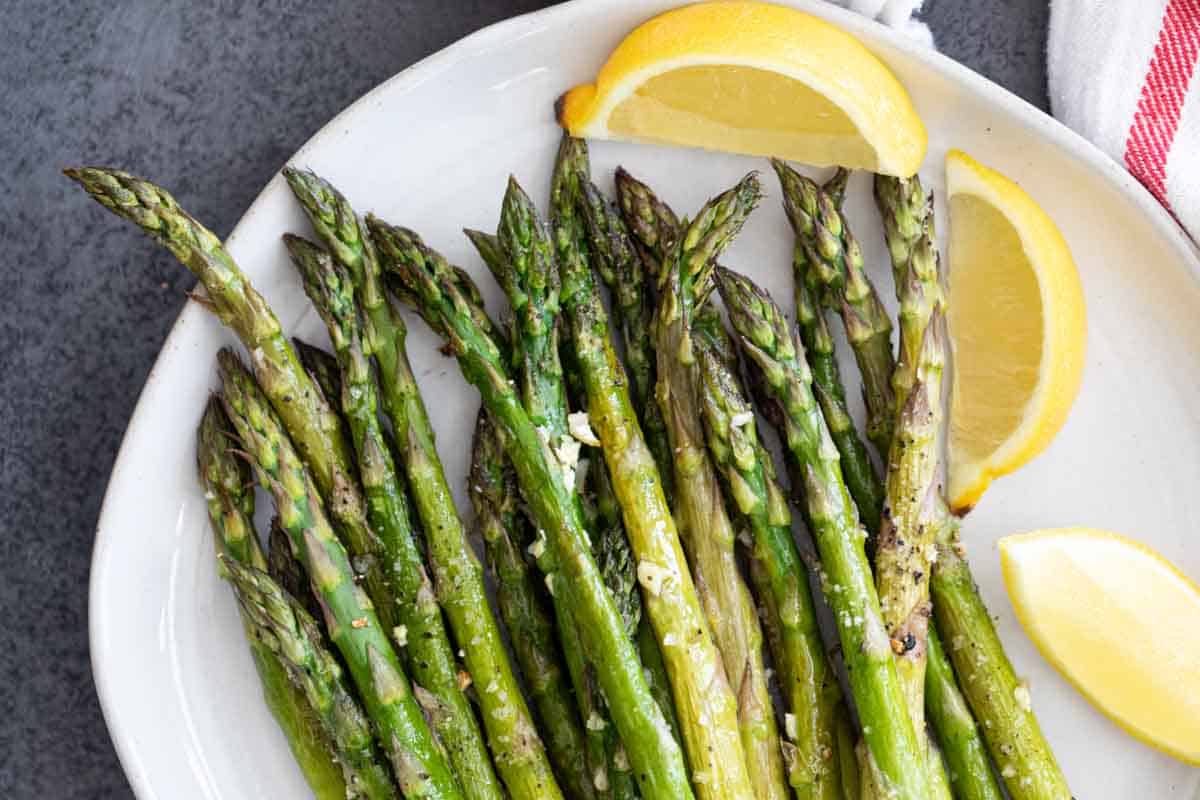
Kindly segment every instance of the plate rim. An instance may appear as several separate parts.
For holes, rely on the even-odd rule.
[[[922,67],[976,94],[1058,146],[1079,163],[1104,177],[1147,218],[1155,229],[1188,266],[1194,280],[1200,280],[1200,251],[1173,217],[1134,176],[1092,142],[1016,94],[936,50],[926,46],[896,30],[854,12],[816,0],[780,0],[782,4],[819,16],[856,35],[880,39],[920,63]],[[110,497],[130,459],[127,450],[140,423],[149,388],[159,380],[160,366],[171,343],[190,316],[206,312],[195,304],[186,301],[163,341],[138,397],[112,465],[97,520],[89,567],[88,594],[88,636],[90,665],[102,716],[124,775],[138,799],[157,796],[136,765],[132,732],[126,728],[107,675],[116,665],[103,645],[109,620],[97,612],[109,576],[104,556],[115,526],[110,518]],[[514,38],[549,21],[573,15],[586,6],[615,6],[623,0],[570,0],[565,3],[504,19],[479,29],[426,56],[369,89],[326,122],[284,162],[295,163],[340,129],[340,123],[367,107],[376,96],[399,87],[416,86],[487,44]],[[240,217],[225,242],[235,241],[275,183],[281,179],[279,170],[266,183]]]

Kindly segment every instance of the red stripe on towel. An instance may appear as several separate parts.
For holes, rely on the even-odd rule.
[[[1127,139],[1124,159],[1128,169],[1169,209],[1166,181],[1166,163],[1178,125],[1187,91],[1200,53],[1200,0],[1168,0],[1158,40],[1143,86]]]

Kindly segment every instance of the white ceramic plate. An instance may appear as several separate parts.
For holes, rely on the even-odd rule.
[[[1002,586],[994,540],[1003,534],[1037,527],[1080,524],[1121,530],[1154,546],[1193,577],[1200,577],[1200,547],[1193,542],[1200,515],[1191,497],[1200,483],[1200,294],[1195,257],[1171,220],[1126,173],[1097,150],[1026,103],[936,53],[921,49],[880,26],[818,2],[794,3],[851,30],[889,64],[910,91],[932,137],[922,178],[941,193],[943,153],[961,147],[1020,182],[1059,223],[1078,261],[1087,297],[1090,339],[1085,384],[1069,422],[1048,452],[1018,474],[996,483],[965,526],[975,572],[1017,669],[1031,681],[1035,708],[1078,798],[1200,798],[1200,773],[1133,741],[1095,711],[1040,658],[1015,621]],[[191,303],[180,316],[145,387],[116,464],[98,529],[91,580],[91,641],[96,683],[118,754],[140,799],[307,797],[306,788],[260,697],[229,589],[217,579],[203,500],[195,478],[193,431],[214,378],[213,355],[235,339],[197,305]],[[610,50],[639,21],[679,1],[580,0],[488,28],[407,70],[367,95],[327,125],[292,160],[330,178],[363,210],[419,229],[428,241],[480,277],[492,309],[500,308],[497,291],[460,233],[462,226],[492,229],[509,171],[543,201],[557,137],[550,106],[561,91],[592,76]],[[229,249],[269,300],[289,331],[324,339],[280,243],[280,233],[308,230],[282,179],[273,179],[229,238]],[[607,190],[617,163],[649,181],[686,214],[762,161],[694,151],[601,143],[592,148],[595,175]],[[440,450],[452,480],[463,475],[477,398],[419,321],[414,321],[409,348],[439,435]],[[789,297],[791,238],[769,169],[763,180],[769,195],[725,260],[762,282],[780,299]],[[877,278],[890,296],[890,279],[865,176],[855,176],[847,209]]]

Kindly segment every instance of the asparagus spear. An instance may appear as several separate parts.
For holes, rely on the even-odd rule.
[[[511,268],[508,262],[508,258],[498,235],[464,227],[463,232],[473,244],[481,258],[492,274],[499,281]]]
[[[839,703],[835,710],[835,727],[837,740],[836,749],[843,800],[861,800],[865,797],[862,790],[861,771],[856,757],[854,735],[849,717],[849,712],[844,703]]]
[[[949,518],[939,531],[938,554],[931,586],[936,618],[963,693],[980,728],[1009,795],[1014,800],[1069,800],[1072,796],[1052,751],[1042,733],[1030,705],[1028,691],[1017,678],[972,577],[958,534],[958,521]]]
[[[936,447],[943,418],[942,379],[946,348],[944,318],[938,310],[926,329],[918,369],[918,379],[899,416],[887,474],[887,504],[876,555],[876,576],[884,624],[889,637],[911,717],[917,730],[923,729],[926,644],[930,607],[928,581],[940,499],[939,456]]]
[[[786,797],[782,760],[761,657],[762,634],[748,591],[738,570],[734,549],[735,535],[723,502],[717,476],[705,450],[694,345],[691,328],[695,308],[702,306],[711,288],[711,266],[715,257],[739,230],[760,196],[757,177],[752,174],[732,189],[707,203],[663,263],[661,290],[655,321],[655,342],[658,370],[658,396],[675,456],[676,514],[708,618],[732,685],[737,688],[742,745],[756,798]]]
[[[475,800],[499,800],[504,796],[472,709],[463,691],[470,677],[460,673],[414,534],[406,491],[399,478],[377,414],[378,392],[369,358],[373,355],[361,326],[350,276],[325,250],[297,236],[284,235],[287,248],[302,277],[306,292],[327,326],[340,370],[342,412],[348,423],[360,467],[360,477],[367,499],[369,520],[381,543],[380,561],[390,585],[394,607],[386,614],[397,621],[396,635],[403,661],[417,687],[417,696],[467,797]]]
[[[901,300],[899,357],[892,378],[892,382],[897,408],[901,408],[916,379],[923,333],[935,309],[943,305],[945,296],[940,283],[934,229],[933,194],[925,195],[918,176],[904,179],[876,175],[874,183],[875,200],[880,210],[891,260],[897,295]]]
[[[475,324],[487,335],[498,343],[506,342],[507,337],[487,314],[481,294],[471,275],[461,268],[451,265],[448,277],[453,280],[459,290],[470,302],[470,312],[474,317]],[[465,234],[474,241],[476,237],[484,237],[485,241],[475,242],[477,247],[482,247],[490,250],[484,258],[489,268],[508,269],[499,239],[495,235],[464,229]],[[389,287],[394,293],[399,289],[398,297],[405,297],[403,285],[393,277]],[[436,330],[437,320],[422,316],[423,320]],[[412,307],[414,301],[406,300],[406,304]],[[495,248],[493,253],[490,248]]]
[[[562,478],[562,471],[548,461],[542,439],[518,398],[498,345],[484,334],[446,259],[427,247],[414,233],[368,218],[368,224],[389,269],[399,275],[410,301],[421,304],[424,316],[439,320],[435,329],[444,335],[466,378],[480,391],[483,401],[502,434],[522,492],[536,525],[546,534],[549,553],[555,557],[547,584],[573,610],[583,639],[644,798],[691,798],[682,757],[645,682],[634,650],[589,549],[580,512]]]
[[[833,198],[813,182],[780,160],[773,159],[772,163],[779,177],[784,196],[785,209],[808,262],[808,266],[822,287],[825,301],[839,312],[863,380],[863,390],[867,408],[867,435],[881,456],[886,458],[890,448],[896,406],[890,385],[894,364],[891,340],[891,320],[864,270],[860,250]]]
[[[295,683],[302,688],[309,703],[330,733],[352,789],[369,798],[394,798],[398,796],[389,772],[377,758],[370,722],[345,684],[341,666],[324,646],[322,633],[316,621],[265,572],[243,564],[228,556],[222,556],[223,564],[243,612],[256,628],[258,637],[285,663]]]
[[[606,464],[598,447],[590,446],[583,451],[586,457],[581,459],[579,469],[584,471],[585,494],[583,500],[593,540],[593,549],[599,568],[629,635],[637,645],[646,679],[677,743],[680,739],[661,656],[651,630],[648,640],[639,636],[639,629],[649,624],[644,617],[636,572],[636,564],[624,527],[620,505]],[[609,735],[606,744],[608,760],[613,773],[612,792],[613,797],[635,797],[636,789],[628,772],[628,762],[617,737]],[[580,406],[587,405],[583,381],[573,351],[564,347],[565,375],[571,398]]]
[[[625,221],[641,252],[645,256],[644,265],[651,281],[659,281],[662,270],[662,263],[680,234],[680,221],[671,208],[660,199],[647,185],[635,178],[624,169],[619,167],[615,175],[618,203]]]
[[[481,293],[473,278],[462,268],[449,264],[446,279],[454,285],[467,302],[462,312],[472,315],[474,324],[480,332],[494,342],[507,359],[509,355],[509,332],[494,322],[486,311]],[[416,300],[394,272],[384,271],[383,282],[394,300],[414,311],[431,329],[443,335],[441,318],[428,315],[425,308],[416,306]],[[386,267],[384,259],[380,257],[381,266]],[[512,326],[510,321],[504,328]]]
[[[168,249],[202,282],[208,295],[202,302],[239,336],[252,356],[257,375],[322,489],[333,485],[334,475],[348,458],[348,446],[328,432],[337,430],[337,414],[323,402],[300,365],[292,348],[284,337],[277,318],[222,246],[218,237],[181,209],[173,197],[160,187],[119,170],[88,167],[64,170],[66,175],[77,182],[102,205],[114,213],[138,225],[157,242]]]
[[[832,339],[820,301],[823,288],[818,273],[823,262],[810,263],[809,254],[812,250],[818,222],[803,209],[816,206],[816,200],[810,197],[817,184],[804,180],[782,161],[772,161],[784,191],[785,205],[796,232],[793,265],[796,318],[800,336],[813,377],[814,393],[820,405],[839,455],[845,481],[869,535],[877,534],[880,526],[884,489],[850,415]],[[824,191],[836,205],[840,201],[840,190],[844,191],[844,184],[838,176],[849,176],[847,171],[841,170],[834,176],[834,186],[826,184]]]
[[[561,794],[513,671],[485,592],[482,567],[467,538],[434,444],[434,434],[405,351],[406,327],[385,296],[379,262],[365,226],[337,189],[310,172],[286,169],[285,176],[322,241],[351,275],[365,322],[366,339],[379,370],[382,407],[392,426],[410,492],[426,537],[427,555],[438,599],[460,648],[481,707],[483,724],[496,767],[508,791],[516,800],[557,797]],[[464,274],[451,272],[456,286],[464,282]]]
[[[617,320],[624,342],[630,394],[647,445],[657,466],[664,494],[670,502],[673,492],[673,472],[670,447],[661,411],[655,399],[656,368],[651,335],[654,310],[654,287],[646,274],[647,258],[632,238],[624,221],[605,200],[599,189],[590,181],[581,181],[581,194],[578,205],[587,227],[593,267],[614,295]],[[678,740],[682,740],[665,663],[648,616],[641,615],[637,637],[640,654],[660,706]]]
[[[838,208],[842,207],[846,190],[851,173],[849,169],[840,166],[835,169],[834,174],[827,179],[822,185],[822,189],[830,198]]]
[[[585,736],[586,766],[597,797],[607,799],[619,795],[627,797],[636,795],[636,788],[623,780],[615,787],[613,779],[616,775],[614,761],[620,744],[606,711],[596,675],[589,661],[579,623],[567,607],[556,599],[559,636],[580,712],[584,720]],[[538,558],[539,567],[549,576],[555,572],[558,561],[554,555]]]
[[[378,540],[366,521],[365,507],[348,442],[344,436],[341,420],[301,365],[276,316],[212,233],[179,207],[174,198],[162,188],[124,172],[101,168],[78,168],[64,171],[110,211],[137,224],[152,238],[172,252],[204,285],[207,296],[202,302],[239,337],[250,354],[256,377],[310,471],[336,527],[352,554],[369,596],[381,608],[389,607],[388,589],[377,560]]]
[[[578,160],[581,171],[577,176],[570,168],[558,171],[561,183],[570,178],[571,186],[562,186],[552,196],[561,206],[574,200],[576,209],[563,209],[564,215],[573,212],[582,220],[582,230],[586,230],[586,245],[582,239],[580,225],[572,220],[570,233],[578,242],[579,250],[586,251],[593,269],[612,292],[616,317],[623,336],[631,396],[638,409],[637,417],[659,472],[665,496],[670,499],[673,491],[670,447],[661,411],[653,397],[656,371],[650,334],[654,310],[653,288],[645,282],[643,260],[618,213],[607,202],[598,188],[588,179],[586,149]],[[677,741],[683,742],[666,667],[652,624],[647,615],[638,613],[636,639],[648,681]],[[632,581],[630,600],[641,598],[636,589],[636,566],[623,525],[620,507],[607,465],[596,471],[598,505],[604,506],[607,497],[612,510],[609,530],[622,532],[615,551],[627,565],[625,576]],[[570,156],[578,144],[578,140],[565,141],[561,152]],[[579,375],[579,404],[587,406],[583,377]],[[564,239],[562,245],[571,246],[571,239]]]
[[[342,392],[342,385],[339,366],[335,357],[326,351],[297,337],[293,337],[292,342],[302,365],[332,407],[336,409],[339,405]],[[349,433],[347,429],[346,436],[349,441]]]
[[[945,302],[933,229],[932,194],[927,200],[917,179],[875,178],[875,194],[884,222],[900,309],[900,357],[891,380],[899,414],[889,462],[886,518],[877,556],[877,576],[885,616],[915,724],[920,725],[926,714],[947,723],[947,712],[962,700],[947,664],[934,665],[947,680],[926,679],[928,621],[930,613],[929,585],[935,534],[947,521],[940,483],[945,410],[942,377],[947,348],[944,315]],[[998,795],[989,769],[980,769],[977,758],[973,769],[951,769],[959,794]],[[954,765],[971,762],[970,740],[939,730],[943,745]],[[932,749],[928,758],[931,768],[941,768],[942,760]],[[924,697],[929,686],[938,691],[938,696]]]
[[[559,352],[560,278],[552,239],[536,208],[514,178],[510,177],[502,206],[498,235],[504,258],[493,265],[493,272],[509,299],[514,314],[512,370],[520,375],[517,386],[522,395],[524,408],[542,436],[552,458],[558,461],[564,472],[564,482],[573,502],[579,504],[575,473],[581,445],[569,431],[566,384]],[[586,729],[589,765],[599,797],[627,797],[637,793],[626,770],[617,770],[613,760],[619,747],[593,673],[587,661],[575,616],[568,605],[558,604],[559,624],[567,664]],[[593,551],[606,585],[610,585],[600,557],[600,547]],[[590,527],[594,543],[604,532]]]
[[[583,180],[580,189],[580,212],[587,226],[593,267],[613,294],[615,321],[622,335],[630,383],[631,399],[637,409],[643,434],[658,467],[664,491],[669,501],[673,494],[673,473],[670,446],[662,413],[654,397],[657,374],[652,337],[654,306],[653,274],[647,275],[647,257],[641,254],[622,218],[614,212],[592,181]],[[673,214],[670,222],[677,227]]]
[[[658,641],[655,629],[647,614],[643,613],[640,618],[636,633],[636,642],[643,667],[643,671],[651,692],[664,716],[674,739],[683,749],[683,755],[686,761],[687,755],[686,744],[680,722],[680,716],[676,709],[668,667]],[[637,568],[635,563],[635,578]]]
[[[660,652],[651,629],[647,638],[639,637],[639,631],[648,624],[644,618],[634,556],[623,524],[622,513],[608,469],[597,449],[591,448],[596,461],[588,469],[587,480],[596,514],[594,547],[598,566],[611,593],[627,632],[637,647],[643,670],[643,674],[676,743],[681,744],[680,737]],[[628,769],[628,758],[616,736],[609,738],[608,754],[613,776],[613,797],[636,797],[636,788]],[[581,386],[583,376],[577,375]]]
[[[612,288],[617,288],[617,270],[625,271],[628,278],[616,299],[619,317],[636,317],[644,301],[636,255],[621,221],[586,175],[575,175],[575,160],[554,172],[550,224],[555,233],[556,251],[560,257],[574,260],[578,271],[590,264]],[[598,560],[631,635],[635,636],[642,614],[634,560],[624,531],[621,508],[607,466],[602,463],[587,472],[587,485],[600,534],[597,546]],[[568,340],[560,348],[571,403],[575,407],[587,407],[585,382],[576,353]],[[646,350],[627,354],[628,369],[634,383],[646,384],[647,376]],[[583,452],[603,458],[599,440]],[[560,148],[560,155],[573,156],[574,140]],[[587,155],[583,149],[580,167],[587,170]],[[637,288],[630,288],[627,283],[635,280]]]
[[[346,551],[332,531],[312,479],[263,393],[234,352],[224,348],[218,355],[225,406],[245,450],[257,469],[260,483],[271,492],[283,527],[305,568],[322,605],[329,634],[344,659],[393,768],[402,793],[411,800],[434,798],[464,798],[427,726],[386,631],[365,592],[355,583],[355,574]]]
[[[709,450],[718,469],[722,471],[734,504],[749,526],[753,571],[760,601],[767,609],[764,620],[788,715],[786,719],[788,779],[799,797],[835,800],[842,795],[837,765],[833,760],[835,741],[834,714],[840,691],[827,661],[803,564],[791,532],[791,515],[783,492],[776,481],[772,461],[757,436],[753,412],[734,374],[703,336],[694,339],[700,365],[703,414],[708,434]]]
[[[623,513],[626,530],[636,559],[645,608],[666,665],[683,740],[698,796],[705,799],[753,796],[745,759],[730,756],[740,751],[736,701],[704,615],[679,540],[675,521],[668,509],[659,474],[633,411],[625,377],[610,338],[607,315],[592,273],[580,258],[572,257],[569,237],[562,258],[564,297],[570,339],[583,375],[591,424],[595,426]],[[586,151],[581,140],[566,138],[551,193],[558,203],[567,203],[587,172]]]
[[[587,483],[591,490],[593,503],[596,509],[596,533],[594,547],[598,564],[616,604],[630,637],[635,639],[642,615],[642,606],[636,576],[636,565],[623,526],[621,509],[606,465],[602,462],[588,466]]]
[[[634,345],[626,351],[626,362],[635,396],[648,397],[653,393],[655,368],[652,348],[647,340],[653,313],[652,293],[645,279],[644,265],[636,250],[628,229],[618,213],[609,204],[598,187],[583,175],[577,176],[577,188],[559,195],[565,202],[564,194],[577,194],[575,212],[586,234],[586,249],[592,268],[613,294],[614,319],[626,343]]]
[[[242,563],[264,570],[268,567],[253,521],[255,503],[250,466],[236,457],[233,446],[235,434],[218,397],[210,396],[197,431],[197,464],[200,483],[204,490],[209,520],[214,532],[217,555],[225,553]]]
[[[780,433],[792,457],[801,465],[806,501],[814,538],[822,560],[824,594],[834,613],[852,691],[868,746],[889,791],[903,798],[928,798],[929,786],[920,747],[902,693],[891,648],[881,619],[879,600],[864,548],[865,536],[844,483],[838,463],[839,457],[812,392],[812,377],[802,357],[802,344],[791,334],[781,311],[764,291],[743,276],[721,268],[717,272],[719,288],[742,346],[774,408],[771,413],[782,422]]]
[[[248,465],[230,452],[233,432],[218,398],[212,397],[208,402],[197,433],[197,451],[200,482],[204,490],[218,555],[262,570],[266,564],[253,524],[254,497]],[[347,781],[330,737],[301,688],[293,684],[284,663],[259,636],[256,627],[246,611],[239,608],[245,633],[267,705],[287,739],[291,752],[318,800],[344,800],[348,796]],[[221,573],[229,573],[222,565]]]
[[[323,675],[336,677],[343,684],[344,667],[332,654],[333,645],[321,624],[315,621],[325,615],[303,567],[292,552],[292,544],[277,515],[272,518],[268,539],[267,575],[271,580],[266,582],[257,568],[235,579],[240,603],[249,603],[258,615],[267,614],[282,631],[276,642],[285,646],[282,652],[307,655],[310,650],[318,656],[309,663],[299,660],[294,663],[297,685],[304,686]],[[357,700],[344,685],[337,685],[333,693],[319,693],[317,702],[334,700],[326,712],[358,739],[365,735],[374,750],[370,723]],[[369,796],[385,787],[389,798],[396,796],[389,770],[380,764],[364,770],[367,781],[357,775],[350,776],[351,790],[338,796],[336,800]],[[352,753],[340,759],[344,766],[356,754]],[[283,601],[294,608],[285,610]]]
[[[739,366],[736,346],[719,315],[708,306],[693,320],[694,347],[700,367],[701,396],[710,452],[722,476],[728,504],[737,511],[742,530],[739,539],[750,549],[749,572],[760,607],[760,615],[782,687],[788,740],[782,744],[789,780],[799,797],[840,797],[839,781],[830,762],[834,756],[833,713],[841,706],[840,687],[824,652],[811,595],[790,528],[790,510],[775,474],[773,461],[758,439],[753,414],[738,376]]]
[[[567,428],[568,407],[563,372],[558,350],[559,282],[560,278],[550,235],[533,204],[514,178],[510,176],[503,202],[497,236],[506,257],[495,274],[510,301],[514,317],[513,370],[521,375],[518,385],[531,420],[545,430],[549,447],[557,454],[563,444],[571,438]]]
[[[299,602],[302,608],[315,619],[319,619],[323,613],[302,566],[291,551],[291,544],[279,521],[278,514],[272,517],[269,533],[266,558],[267,562],[267,573],[286,593]],[[253,479],[248,475],[247,487]],[[328,637],[323,634],[322,640],[328,642]],[[329,642],[327,649],[332,646]]]
[[[926,673],[926,713],[941,745],[947,764],[953,796],[959,800],[1002,800],[1003,796],[994,776],[983,739],[960,690],[952,667],[934,626],[930,628],[928,639],[928,665]]]
[[[594,796],[592,777],[585,763],[585,732],[573,699],[551,617],[521,551],[533,539],[519,510],[515,475],[505,459],[498,432],[485,412],[481,412],[475,427],[469,483],[469,492],[492,571],[496,578],[498,606],[541,723],[541,729],[559,780],[570,797],[587,799]]]

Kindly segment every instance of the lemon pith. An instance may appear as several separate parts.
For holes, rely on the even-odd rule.
[[[1047,660],[1103,713],[1135,737],[1190,763],[1200,764],[1200,638],[1194,634],[1200,627],[1200,588],[1159,555],[1143,545],[1113,533],[1083,528],[1066,528],[1009,536],[999,542],[1004,579],[1018,619]]]
[[[956,511],[972,507],[995,477],[1014,471],[1045,450],[1065,421],[1081,384],[1086,342],[1086,311],[1077,269],[1061,233],[1037,203],[1015,183],[958,151],[949,152],[946,164],[951,222],[949,319],[955,359],[951,409],[949,496]]]
[[[575,87],[560,100],[559,121],[574,135],[688,145],[758,155],[772,155],[819,165],[837,164],[901,175],[913,175],[924,156],[928,136],[907,94],[891,72],[854,37],[811,15],[771,3],[736,1],[700,3],[669,11],[642,24],[619,44],[592,83]]]

